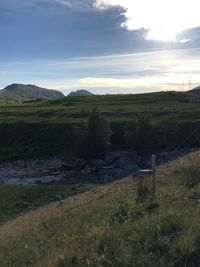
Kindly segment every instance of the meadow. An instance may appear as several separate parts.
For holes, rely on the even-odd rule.
[[[161,166],[157,171],[157,189],[155,197],[151,193],[151,179],[146,179],[143,184],[136,178],[128,177],[107,185],[51,185],[21,186],[0,184],[0,262],[2,267],[26,266],[49,267],[135,267],[157,267],[164,266],[183,267],[198,267],[200,260],[200,230],[198,222],[200,211],[199,207],[200,195],[200,169],[199,165],[200,153],[195,152]],[[77,97],[68,97],[54,101],[36,101],[25,103],[8,105],[0,104],[0,160],[13,160],[27,158],[43,158],[57,155],[68,157],[75,154],[74,147],[78,141],[80,131],[87,123],[89,114],[93,108],[97,107],[100,112],[107,117],[112,129],[111,148],[128,149],[124,141],[124,133],[127,126],[133,119],[142,116],[148,117],[153,127],[164,130],[155,139],[150,141],[157,151],[160,147],[159,139],[164,132],[166,138],[176,124],[180,129],[174,137],[165,140],[165,149],[171,144],[177,146],[200,125],[200,103],[198,98],[192,97],[185,93],[169,92],[135,95],[116,95]],[[184,144],[188,146],[200,146],[199,130]]]
[[[0,107],[0,123],[53,123],[60,124],[64,123],[71,124],[76,124],[83,123],[86,121],[88,113],[93,107],[98,107],[100,111],[107,115],[110,122],[126,122],[130,120],[130,116],[139,113],[143,113],[147,112],[152,115],[155,123],[163,117],[172,114],[177,113],[180,122],[199,122],[200,120],[199,99],[181,92],[160,92],[158,93],[150,93],[134,95],[111,95],[95,96],[67,97],[52,101],[39,101],[25,102],[21,104],[6,105],[2,104]]]
[[[0,224],[4,222],[14,218],[20,215],[36,209],[40,207],[48,204],[52,202],[61,201],[66,198],[74,195],[79,194],[90,189],[94,187],[94,185],[75,185],[77,184],[71,185],[36,185],[30,186],[12,185],[0,184]]]
[[[2,103],[0,106],[0,160],[12,160],[24,158],[47,157],[57,155],[67,155],[74,154],[74,144],[77,142],[79,130],[87,123],[88,115],[92,109],[97,107],[107,118],[111,125],[112,132],[111,141],[112,148],[127,148],[123,139],[124,131],[126,124],[136,117],[143,115],[148,116],[155,127],[160,123],[164,125],[166,120],[170,120],[179,125],[181,130],[174,141],[175,144],[187,137],[200,123],[200,103],[199,98],[191,96],[186,93],[170,92],[153,93],[134,95],[113,95],[95,96],[73,97],[67,97],[52,101],[36,101],[19,104],[6,105]],[[190,140],[186,145],[193,146],[198,146],[200,143],[199,132],[198,135]]]
[[[155,197],[149,194],[142,198],[138,198],[138,180],[128,177],[114,183],[101,186],[79,195],[70,197],[61,203],[52,203],[5,224],[0,227],[0,261],[2,267],[20,266],[63,267],[92,267],[122,267],[153,267],[167,266],[180,267],[198,267],[200,260],[200,236],[199,217],[200,211],[199,207],[200,195],[200,169],[199,165],[200,153],[196,152],[163,165],[157,170],[157,189]],[[145,185],[151,192],[151,180],[145,180]]]

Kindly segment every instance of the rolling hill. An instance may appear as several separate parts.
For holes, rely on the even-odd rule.
[[[28,84],[29,85],[19,84],[11,84],[0,91],[0,101],[2,102],[9,103],[13,103],[17,102],[18,103],[26,101],[32,101],[40,99],[51,100],[53,100],[64,97],[63,93],[59,92],[59,91],[42,88],[34,85]]]
[[[193,89],[188,91],[188,93],[195,95],[200,96],[200,86],[194,88]]]
[[[124,132],[128,123],[136,117],[147,115],[150,119],[155,130],[158,125],[171,121],[179,126],[179,129],[170,142],[170,146],[179,144],[189,135],[194,131],[196,133],[184,144],[190,147],[199,147],[199,131],[195,130],[199,125],[200,121],[200,99],[196,97],[192,97],[185,93],[179,92],[161,92],[155,93],[132,95],[109,95],[64,97],[60,99],[31,102],[18,104],[0,105],[0,160],[6,160],[45,157],[63,154],[75,153],[75,146],[79,132],[88,120],[88,115],[95,106],[107,117],[111,125],[112,134],[111,139],[111,147],[116,148],[125,149]],[[159,139],[161,143],[165,135],[160,135]],[[154,141],[154,146],[159,147],[158,142]],[[165,131],[167,127],[163,127],[163,131]]]

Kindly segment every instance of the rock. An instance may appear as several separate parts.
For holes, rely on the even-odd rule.
[[[84,166],[84,165],[80,163],[82,162],[77,161],[67,161],[63,164],[62,165],[60,169],[63,171],[68,171],[75,170],[73,171],[82,170]]]
[[[82,171],[86,174],[90,174],[95,173],[97,168],[94,166],[86,165],[84,171]]]
[[[159,158],[165,158],[169,156],[169,153],[167,151],[163,151],[159,154]]]
[[[107,168],[103,168],[98,171],[98,175],[99,179],[105,181],[103,182],[108,182],[125,177],[127,175],[127,171],[124,170],[119,168],[110,168],[112,169]]]
[[[119,151],[114,151],[116,152],[112,152],[108,154],[105,158],[105,161],[107,165],[112,164],[113,161],[115,161],[121,157],[121,152]]]
[[[129,159],[125,158],[121,158],[115,162],[114,163],[115,167],[123,169],[129,171],[136,171],[140,169],[140,168],[136,163]]]
[[[97,180],[97,176],[93,173],[88,172],[90,173],[88,173],[84,171],[69,171],[71,172],[66,172],[64,176],[64,179],[65,183],[70,184],[75,184],[79,183],[82,184],[90,182],[95,183]]]
[[[151,168],[152,164],[152,160],[150,159],[148,160],[146,160],[145,167],[150,168]]]
[[[66,160],[56,157],[44,160],[21,160],[10,162],[4,162],[0,163],[0,183],[23,184],[48,184],[53,183],[66,184],[81,183],[79,184],[88,183],[94,183],[98,182],[111,181],[122,178],[144,168],[151,168],[151,154],[137,154],[136,152],[124,151],[115,151],[110,153],[103,159],[94,159],[87,162],[84,160],[76,158],[71,158],[70,160]],[[175,159],[180,156],[188,153],[192,151],[196,151],[199,149],[189,149],[185,148],[171,151],[164,151],[157,155],[156,162],[157,166],[171,160]]]
[[[106,162],[104,160],[98,159],[94,159],[89,162],[89,166],[96,167],[101,167],[106,165]]]

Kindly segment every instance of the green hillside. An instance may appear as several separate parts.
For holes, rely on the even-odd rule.
[[[85,122],[88,114],[93,107],[97,107],[108,117],[111,122],[121,122],[128,121],[131,115],[148,112],[148,114],[153,116],[155,120],[160,120],[161,118],[170,114],[177,114],[181,122],[200,122],[200,101],[193,97],[183,93],[173,92],[161,92],[159,93],[153,93],[133,95],[113,95],[97,96],[67,97],[53,101],[39,101],[15,105],[0,105],[0,122],[15,123],[21,122],[28,123],[64,123],[73,124]]]
[[[200,86],[199,86],[187,92],[190,94],[197,95],[195,96],[200,96]]]
[[[185,138],[200,124],[200,100],[197,98],[184,93],[172,92],[155,93],[132,95],[111,95],[101,96],[67,97],[51,101],[37,101],[19,104],[0,105],[0,159],[11,159],[40,157],[44,157],[59,154],[74,153],[72,145],[78,141],[74,131],[78,132],[87,121],[89,112],[95,107],[106,116],[111,124],[112,131],[111,144],[113,148],[124,147],[123,135],[127,123],[136,117],[144,115],[149,117],[155,127],[158,123],[164,123],[168,120],[179,124],[181,131],[174,141],[175,145]],[[190,146],[198,146],[200,142],[199,133],[188,141]]]
[[[157,195],[153,199],[150,194],[138,195],[142,188],[147,188],[150,193],[151,187],[150,180],[146,179],[143,185],[129,177],[115,183],[103,186],[80,195],[68,198],[65,202],[51,204],[5,224],[0,227],[0,257],[1,267],[19,266],[24,267],[32,266],[43,267],[100,267],[134,267],[165,267],[169,266],[178,267],[198,267],[200,260],[200,228],[199,221],[200,181],[200,169],[199,165],[200,153],[196,152],[160,167],[157,173]]]
[[[125,143],[123,137],[126,124],[136,117],[143,115],[149,117],[155,128],[160,122],[165,130],[166,121],[177,123],[181,129],[173,139],[173,146],[177,145],[196,129],[200,122],[200,100],[197,98],[184,93],[172,92],[155,93],[132,95],[117,95],[73,97],[67,97],[51,101],[37,101],[20,104],[0,105],[0,159],[4,160],[24,158],[44,157],[62,154],[69,154],[74,153],[74,146],[79,138],[77,135],[86,123],[88,119],[88,115],[95,106],[106,116],[110,123],[112,129],[111,144],[112,148],[125,148]],[[200,146],[200,141],[199,131],[185,144],[191,146]],[[152,144],[155,149],[158,143],[156,139]]]

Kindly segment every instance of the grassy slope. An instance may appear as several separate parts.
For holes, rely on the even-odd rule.
[[[183,93],[167,92],[169,93],[156,93],[133,95],[118,95],[96,96],[74,97],[69,97],[53,101],[39,101],[17,105],[0,105],[0,160],[9,160],[23,158],[27,158],[44,157],[61,154],[66,151],[70,151],[69,146],[76,142],[72,139],[73,135],[71,131],[72,126],[84,124],[87,120],[88,114],[93,107],[98,107],[100,111],[106,114],[112,125],[113,131],[113,142],[114,146],[120,144],[123,136],[123,130],[126,123],[136,114],[144,113],[150,115],[154,124],[160,121],[165,121],[166,117],[173,113],[176,116],[172,119],[177,121],[182,127],[183,131],[180,140],[183,140],[200,122],[200,103],[198,99],[190,97]],[[191,144],[194,146],[197,144]]]
[[[60,123],[77,124],[85,122],[88,114],[93,107],[99,107],[100,110],[106,114],[111,122],[120,122],[129,121],[130,116],[142,112],[147,112],[153,116],[155,121],[160,120],[162,116],[176,113],[178,115],[180,122],[200,122],[200,109],[199,102],[183,93],[165,92],[167,93],[155,93],[132,95],[117,95],[95,96],[73,97],[69,97],[53,101],[37,101],[30,103],[26,103],[19,105],[0,105],[0,123],[47,123],[47,124],[51,123],[56,124]]]
[[[68,198],[63,205],[53,204],[38,210],[0,227],[0,261],[2,267],[17,266],[40,266],[44,267],[59,266],[100,267],[98,266],[149,267],[171,266],[180,267],[194,267],[199,266],[200,258],[200,228],[199,221],[200,209],[199,205],[200,197],[200,169],[199,164],[200,152],[196,152],[159,168],[158,172],[158,189],[156,199],[148,199],[141,202],[136,202],[136,186],[137,182],[127,178],[119,182],[104,186],[90,192],[84,193],[79,196]],[[123,200],[127,200],[125,204],[118,204]]]
[[[87,185],[64,185],[66,186],[56,185],[58,186],[52,185],[25,186],[13,185],[8,185],[0,184],[0,223],[14,217],[15,216],[28,211],[35,209],[39,207],[47,204],[53,201],[60,200],[78,193],[84,192],[93,186]]]

